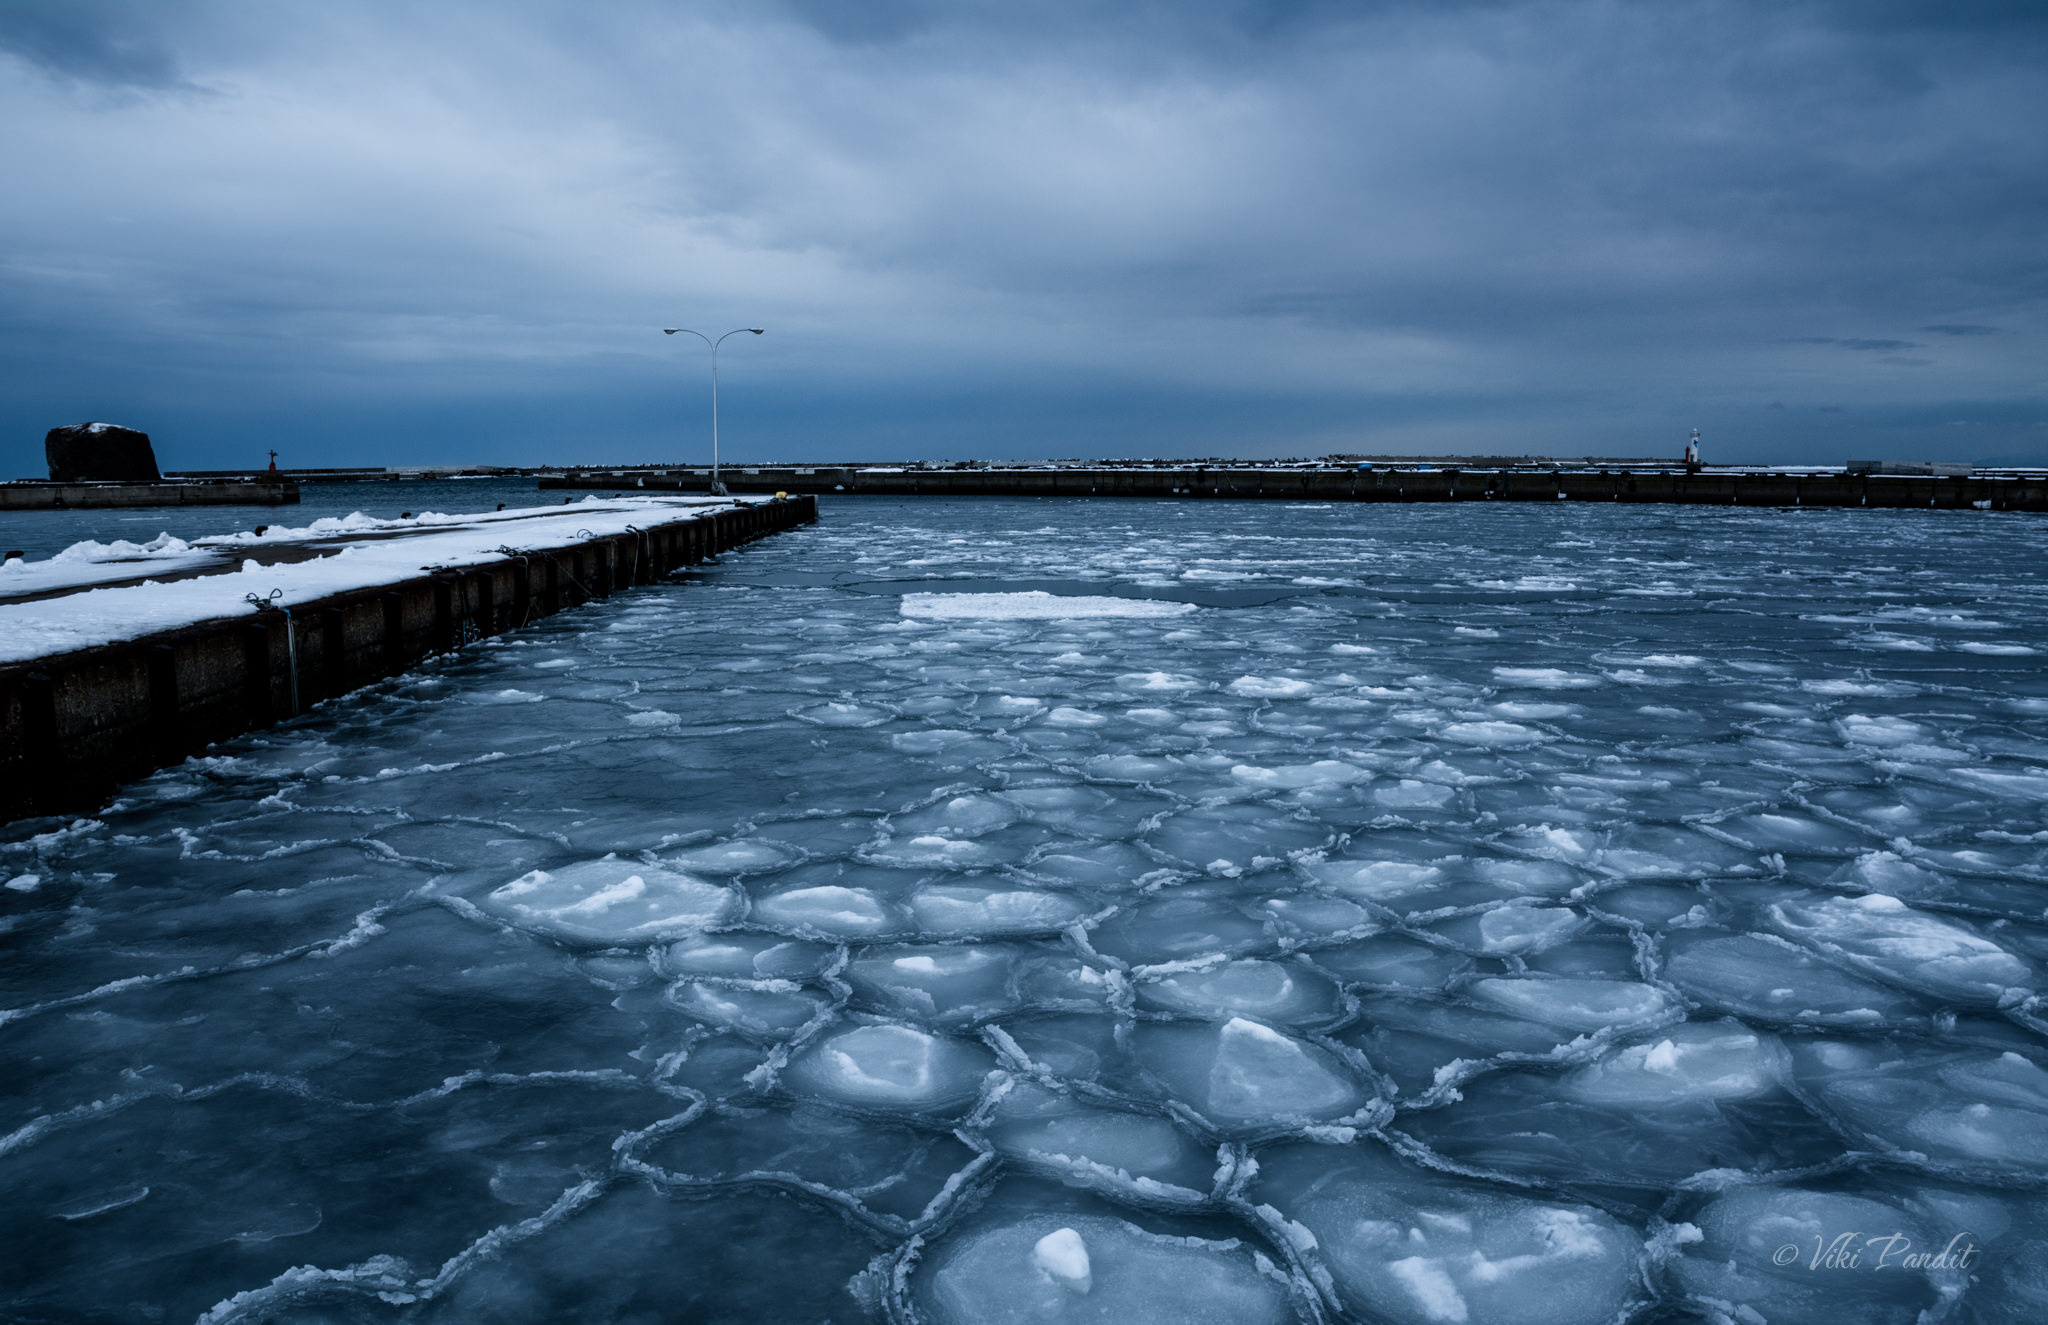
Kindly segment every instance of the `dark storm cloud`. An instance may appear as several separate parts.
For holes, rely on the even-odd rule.
[[[1040,3],[789,0],[754,10],[664,3],[225,4],[0,4],[0,116],[25,127],[0,144],[0,415],[9,456],[30,457],[44,427],[97,413],[246,451],[277,429],[337,460],[669,454],[694,443],[704,363],[651,330],[665,323],[771,326],[721,363],[734,444],[787,454],[929,454],[1605,447],[1630,454],[1701,425],[1728,455],[1837,457],[1790,413],[1853,398],[1875,444],[1916,448],[1928,409],[2010,420],[2003,446],[2037,445],[2048,286],[2048,147],[2033,128],[2048,92],[2048,24],[2039,5],[1707,1],[1655,7],[1561,0]]]
[[[90,84],[151,89],[179,88],[188,86],[163,29],[173,6],[136,0],[126,3],[94,3],[77,0],[9,0],[0,6],[0,49],[53,75]]]

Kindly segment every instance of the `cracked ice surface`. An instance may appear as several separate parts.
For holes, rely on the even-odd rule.
[[[2038,650],[2048,529],[2038,520],[1946,513],[827,500],[823,524],[483,645],[132,786],[96,820],[16,824],[0,842],[0,1111],[8,1315],[47,1320],[1609,1321],[1634,1315],[1777,1322],[2048,1319],[2048,830],[2048,656]],[[1969,1263],[1927,1259],[1961,1237]]]

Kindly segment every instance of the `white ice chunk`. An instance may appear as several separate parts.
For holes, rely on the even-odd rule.
[[[1010,825],[1019,818],[1018,810],[1005,802],[984,794],[956,796],[929,806],[894,817],[891,825],[900,832],[942,834],[949,837],[975,837]]]
[[[814,725],[831,728],[865,728],[879,726],[893,719],[896,715],[893,711],[876,706],[847,702],[827,702],[791,712],[797,719]]]
[[[1249,1130],[1335,1118],[1354,1112],[1369,1099],[1363,1087],[1323,1050],[1255,1022],[1235,1016],[1219,1027],[1200,1028],[1172,1026],[1149,1028],[1143,1037],[1142,1056],[1179,1099],[1219,1126]]]
[[[1080,1234],[1070,1227],[1062,1227],[1042,1237],[1033,1247],[1031,1257],[1032,1266],[1054,1283],[1077,1294],[1086,1294],[1093,1288],[1090,1260],[1086,1245]]]
[[[1401,779],[1392,784],[1376,787],[1373,791],[1373,799],[1390,809],[1417,809],[1438,808],[1448,803],[1456,793],[1451,787],[1413,779]]]
[[[1168,1118],[1100,1108],[1029,1083],[1021,1083],[1002,1099],[988,1134],[999,1151],[1070,1172],[1082,1167],[1114,1173],[1134,1183],[1174,1184],[1191,1198],[1206,1192],[1215,1167],[1214,1152],[1192,1140]]]
[[[730,890],[669,869],[608,857],[548,871],[534,870],[490,892],[484,907],[526,927],[571,940],[608,945],[642,943],[682,937],[725,921],[738,910],[740,898]]]
[[[1293,790],[1342,787],[1370,780],[1370,772],[1347,763],[1335,760],[1320,760],[1309,764],[1268,767],[1239,764],[1230,769],[1232,776],[1252,786],[1277,790]]]
[[[923,592],[904,594],[899,611],[904,617],[927,620],[1056,620],[1097,618],[1163,619],[1185,615],[1198,610],[1192,603],[1100,596],[1065,596],[1036,590],[1024,592],[954,593]]]
[[[1495,667],[1492,672],[1495,679],[1504,685],[1546,689],[1577,689],[1598,687],[1601,683],[1598,677],[1570,672],[1557,668]]]
[[[1544,860],[1587,863],[1599,855],[1601,836],[1584,830],[1539,823],[1517,831],[1510,835],[1515,845]],[[1524,862],[1488,860],[1480,863],[1484,866],[1510,869]],[[1524,891],[1546,891],[1542,889],[1528,889]]]
[[[848,965],[848,979],[868,997],[925,1020],[968,1020],[1002,1011],[1013,1002],[1008,992],[1009,979],[1017,952],[1005,945],[913,948],[870,948]]]
[[[1618,1048],[1565,1078],[1561,1093],[1580,1102],[1628,1108],[1650,1108],[1703,1100],[1720,1101],[1750,1098],[1776,1091],[1786,1073],[1784,1055],[1775,1038],[1729,1023],[1686,1023],[1665,1029]]]
[[[919,833],[903,838],[893,838],[867,851],[863,858],[873,863],[908,869],[934,868],[963,870],[989,866],[1000,862],[1000,852],[974,841],[952,838],[939,833]]]
[[[1837,882],[1857,884],[1870,891],[1883,893],[1893,897],[1919,899],[1938,898],[1949,891],[1949,882],[1940,874],[1909,862],[1892,851],[1875,851],[1862,856],[1835,877]]]
[[[2036,1181],[2048,1174],[2048,1072],[2018,1053],[1874,1055],[1849,1042],[1800,1043],[1801,1079],[1848,1130],[1897,1149],[2006,1180],[2022,1174]]]
[[[1353,903],[1336,898],[1307,895],[1293,895],[1267,898],[1258,903],[1257,909],[1271,918],[1277,932],[1295,939],[1336,935],[1360,935],[1375,928],[1367,911]]]
[[[1502,906],[1482,914],[1477,925],[1482,947],[1491,952],[1528,952],[1547,947],[1577,931],[1584,923],[1583,917],[1571,909],[1518,906]]]
[[[1472,874],[1489,885],[1507,892],[1524,896],[1556,896],[1568,893],[1585,882],[1585,874],[1557,859],[1481,858],[1471,862],[1469,867]],[[1548,849],[1554,854],[1565,854],[1578,848],[1578,843],[1569,835],[1554,836],[1548,829],[1524,838],[1530,845]]]
[[[737,989],[686,982],[675,991],[670,1000],[682,1011],[704,1022],[760,1038],[781,1038],[792,1034],[817,1017],[829,1005],[824,998],[808,990],[784,991]]]
[[[973,1098],[994,1059],[980,1044],[934,1036],[904,1025],[884,1024],[846,1029],[809,1045],[791,1060],[783,1076],[795,1090],[844,1104],[886,1110],[922,1111],[960,1106]]]
[[[1312,693],[1316,688],[1314,683],[1294,678],[1245,675],[1238,678],[1227,687],[1230,692],[1244,697],[1268,699],[1281,698],[1293,698]]]
[[[1358,861],[1338,860],[1308,865],[1307,872],[1326,886],[1347,896],[1370,902],[1383,902],[1432,890],[1444,884],[1446,879],[1442,870],[1432,865],[1398,861]]]
[[[1156,1235],[1122,1220],[1103,1215],[1039,1214],[953,1232],[927,1254],[914,1287],[922,1317],[937,1325],[1022,1325],[1026,1322],[1173,1322],[1177,1325],[1279,1325],[1296,1320],[1283,1281],[1263,1271],[1242,1243]]]
[[[1931,1255],[1946,1241],[1898,1206],[1847,1194],[1754,1186],[1730,1191],[1690,1218],[1693,1236],[1667,1270],[1675,1286],[1707,1308],[1709,1317],[1731,1320],[1726,1304],[1740,1303],[1748,1314],[1731,1319],[1788,1325],[1832,1325],[1849,1320],[1905,1324],[1934,1318],[1940,1297],[1923,1272],[1901,1262],[1902,1251]]]
[[[895,911],[866,890],[837,885],[822,885],[769,894],[755,901],[752,918],[767,924],[832,936],[859,938],[891,932],[903,927]]]
[[[1997,1004],[2011,991],[2032,986],[2035,976],[2032,965],[1960,923],[1911,908],[1892,895],[1873,893],[1855,897],[1831,897],[1816,901],[1789,901],[1771,906],[1767,912],[1779,930],[1886,980],[1960,1003]]]
[[[1127,673],[1116,677],[1116,684],[1123,689],[1143,692],[1178,693],[1202,688],[1202,682],[1186,675],[1160,671]]]
[[[1556,739],[1546,732],[1517,723],[1493,720],[1450,723],[1437,732],[1441,738],[1460,744],[1488,748],[1520,748]]]
[[[817,975],[831,959],[834,950],[819,944],[784,939],[774,935],[701,935],[669,945],[656,953],[656,968],[666,976],[706,976],[748,980],[801,980]]]
[[[1573,716],[1583,711],[1580,706],[1571,704],[1516,701],[1501,701],[1490,706],[1491,711],[1506,719],[1524,721],[1554,721]]]
[[[1672,944],[1664,974],[1687,995],[1713,1007],[1753,1019],[1781,1023],[1851,1024],[1872,1025],[1893,1022],[1921,1011],[1918,1000],[1902,991],[1855,976],[1773,935],[1735,935]]]
[[[669,854],[669,860],[680,867],[706,873],[734,875],[772,870],[788,864],[795,858],[787,850],[771,843],[741,839],[682,849]]]
[[[1926,741],[1929,736],[1928,730],[1919,724],[1893,717],[1873,717],[1850,715],[1839,720],[1837,725],[1845,740],[1855,744],[1874,746],[1896,746]]]
[[[1087,770],[1091,776],[1106,780],[1139,783],[1167,780],[1184,771],[1184,766],[1169,758],[1125,754],[1097,756],[1086,761]]]
[[[1326,1019],[1338,1011],[1338,993],[1327,979],[1307,969],[1271,961],[1241,960],[1173,975],[1141,984],[1138,988],[1139,1001],[1147,1006],[1216,1017],[1246,1015],[1281,1024],[1296,1024]]]
[[[918,929],[933,936],[966,936],[1055,932],[1090,913],[1090,905],[1069,895],[1040,890],[963,884],[933,886],[918,890],[908,902]]]
[[[1571,978],[1552,979],[1492,978],[1477,980],[1466,991],[1481,1004],[1554,1027],[1586,1032],[1637,1025],[1654,1020],[1670,1011],[1673,1002],[1657,987],[1636,982]]]
[[[1341,1170],[1305,1197],[1288,1203],[1289,1213],[1309,1230],[1345,1304],[1361,1317],[1405,1325],[1567,1325],[1621,1319],[1636,1295],[1635,1272],[1640,1243],[1626,1228],[1600,1211],[1478,1189],[1459,1182],[1369,1181]]]
[[[930,728],[898,733],[890,738],[892,747],[904,753],[918,755],[936,754],[975,741],[972,733],[946,728]]]

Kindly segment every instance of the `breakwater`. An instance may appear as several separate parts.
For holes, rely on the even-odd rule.
[[[286,606],[267,606],[0,666],[0,820],[90,810],[116,786],[236,734],[275,725],[321,702],[405,670],[429,657],[611,594],[774,532],[816,520],[815,500],[800,498],[648,517],[641,528],[513,550],[477,563],[357,586]]]
[[[132,507],[296,504],[301,499],[297,481],[274,481],[179,481],[156,483],[47,482],[39,481],[0,482],[0,510],[97,509]]]
[[[1403,502],[1496,501],[1663,503],[1776,507],[1842,507],[2048,511],[2048,476],[1987,474],[1960,477],[1755,469],[1703,470],[1622,468],[1548,469],[1274,467],[1107,467],[952,468],[791,466],[724,468],[720,476],[732,492],[844,493],[877,495],[1213,498]],[[709,469],[577,470],[538,479],[542,489],[702,491],[709,481]]]

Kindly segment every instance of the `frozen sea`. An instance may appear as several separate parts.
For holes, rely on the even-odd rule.
[[[2048,641],[2048,522],[1981,513],[845,499],[822,501],[822,523],[467,651],[136,784],[93,820],[17,824],[0,836],[1,1317],[26,1321],[901,1321],[1879,1322],[2048,1320]]]

